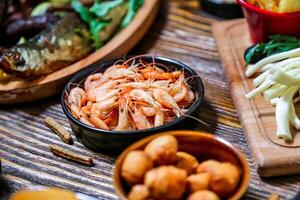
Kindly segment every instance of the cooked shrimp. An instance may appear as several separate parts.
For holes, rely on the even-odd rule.
[[[151,85],[147,82],[127,82],[129,83],[124,83],[119,85],[118,88],[125,88],[129,87],[136,88],[146,88],[150,86]]]
[[[121,82],[120,80],[116,81],[117,80],[110,80],[108,81],[99,87],[93,88],[89,90],[87,94],[88,94],[88,99],[91,101],[96,101],[96,99],[99,95],[101,97],[105,91],[110,90],[108,89],[112,89],[116,86]]]
[[[122,91],[118,89],[111,89],[109,90],[104,90],[102,94],[101,92],[100,94],[96,96],[96,102],[100,102],[104,101],[113,97],[114,97],[118,96],[116,95]]]
[[[139,68],[139,64],[132,64],[128,69],[134,72],[138,72]]]
[[[183,114],[182,113],[177,103],[174,99],[166,90],[160,89],[154,89],[153,91],[153,95],[156,100],[161,104],[166,107],[169,108],[173,109],[173,110],[177,117],[178,117]]]
[[[141,89],[134,89],[129,93],[129,97],[131,97],[133,99],[140,101],[145,102],[155,107],[160,107],[160,106],[153,98],[149,93]]]
[[[179,102],[184,99],[184,98],[187,94],[188,91],[185,85],[183,84],[181,84],[181,86],[180,90],[173,95],[174,100],[177,102]]]
[[[146,81],[140,82],[142,81],[138,82],[130,82],[124,83],[119,85],[118,87],[122,88],[127,87],[138,88],[143,89],[154,88],[159,87],[157,88],[162,88],[167,89],[169,85],[170,81],[168,80],[161,80],[159,81]]]
[[[84,83],[84,90],[87,91],[88,91],[93,88],[97,87],[101,85],[101,82],[98,81],[102,79],[100,78],[104,78],[103,77],[102,73],[95,73],[97,74],[93,74],[89,76],[88,77]]]
[[[154,125],[155,127],[160,126],[164,124],[164,113],[162,111],[158,111],[155,116],[154,121]]]
[[[138,130],[150,128],[154,126],[160,126],[167,123],[184,114],[196,96],[185,80],[185,75],[183,71],[166,71],[167,67],[156,65],[155,61],[148,63],[140,59],[133,58],[126,61],[120,62],[106,69],[104,72],[92,74],[88,76],[84,83],[84,90],[79,87],[74,88],[70,91],[67,102],[71,113],[79,120],[84,123],[97,128],[108,130],[124,131],[133,130]]]
[[[183,100],[187,102],[192,102],[195,98],[194,92],[189,88],[186,90],[188,90],[186,95]]]
[[[130,69],[121,68],[119,69],[118,69],[114,71],[110,74],[110,78],[114,80],[117,79],[126,78],[137,79],[140,77],[141,77],[141,75],[135,72],[130,70]]]
[[[157,80],[159,81],[154,81],[152,84],[153,87],[156,87],[163,88],[167,89],[171,81],[169,80]]]
[[[68,97],[68,104],[70,109],[72,113],[76,118],[80,118],[80,111],[81,107],[85,104],[87,100],[87,96],[84,90],[78,87],[76,87],[72,89],[71,90]]]
[[[148,106],[142,106],[140,107],[143,114],[148,117],[152,117],[155,116],[157,111],[152,107]]]
[[[92,114],[98,116],[96,117],[104,116],[111,112],[117,105],[118,96],[117,98],[116,96],[107,99],[101,102],[94,103],[91,108],[91,110]]]
[[[146,67],[142,69],[140,69],[140,71],[143,75],[150,72],[155,72],[155,69],[153,67],[149,66]]]
[[[119,69],[124,68],[129,68],[127,66],[121,65],[114,65],[112,66],[108,68],[107,68],[103,74],[105,77],[110,77],[113,72]]]
[[[133,121],[137,129],[139,130],[151,128],[152,126],[150,122],[147,118],[141,111],[140,109],[139,109],[135,106],[131,106],[131,108],[129,110],[130,113]]]
[[[102,120],[97,116],[93,113],[92,112],[91,108],[88,107],[90,106],[86,106],[81,109],[83,116],[84,119],[91,123],[94,127],[106,130],[109,130],[109,127],[105,124],[103,120]]]
[[[94,126],[90,123],[89,119],[89,117],[88,113],[90,109],[90,106],[85,106],[81,108],[78,119],[83,123],[88,124],[86,125]]]
[[[129,124],[128,117],[128,107],[127,103],[123,100],[121,102],[120,100],[119,112],[118,123],[116,128],[114,129],[118,131],[128,130],[130,126]]]
[[[89,121],[97,128],[103,129],[105,130],[109,130],[109,128],[105,122],[99,118],[95,116],[91,115],[90,114],[90,119]]]
[[[118,114],[118,113],[116,109],[114,109],[114,110],[110,112],[107,116],[105,116],[103,120],[105,124],[110,125],[116,122],[117,120],[116,121]]]
[[[180,76],[174,84],[170,86],[169,92],[171,96],[172,95],[173,96],[181,90],[183,84],[184,76],[182,76],[184,75]]]
[[[142,75],[147,79],[153,79],[168,80],[177,78],[181,76],[181,72],[180,71],[177,71],[173,72],[168,72],[160,73],[152,72],[148,72]]]

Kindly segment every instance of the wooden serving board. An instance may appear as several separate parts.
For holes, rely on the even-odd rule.
[[[241,122],[245,130],[248,142],[256,162],[258,173],[262,176],[274,176],[300,173],[300,134],[295,134],[298,132],[293,129],[293,141],[288,143],[276,137],[275,107],[272,106],[269,101],[265,100],[262,96],[258,96],[251,100],[246,99],[245,94],[254,89],[252,82],[253,78],[247,78],[245,75],[245,68],[244,53],[247,48],[252,45],[247,25],[244,19],[221,22],[216,22],[213,26],[213,32],[216,39],[223,64],[231,90],[232,96],[237,108]],[[299,111],[299,106],[296,106],[296,110]]]
[[[101,59],[107,59],[121,57],[134,47],[144,35],[150,27],[156,16],[159,5],[159,0],[145,0],[143,7],[141,7],[131,24],[116,35],[106,44],[100,49],[91,54],[85,58],[69,66],[50,74],[34,80],[15,79],[0,83],[0,104],[9,104],[26,102],[43,98],[53,95],[60,92],[67,81],[73,74],[93,63]]]

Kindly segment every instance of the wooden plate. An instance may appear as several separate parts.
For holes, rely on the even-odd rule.
[[[127,200],[128,187],[124,182],[121,177],[121,168],[125,158],[130,151],[137,150],[143,150],[148,143],[158,137],[164,135],[172,135],[177,139],[178,143],[178,147],[179,151],[183,151],[192,155],[196,157],[198,161],[202,162],[206,160],[213,159],[223,162],[229,162],[239,167],[241,171],[241,178],[239,183],[235,191],[226,199],[231,200],[236,200],[240,199],[246,191],[248,187],[250,178],[250,170],[245,155],[238,149],[234,146],[228,142],[222,139],[201,131],[179,130],[174,130],[150,136],[140,140],[130,146],[125,150],[122,153],[118,158],[115,164],[113,175],[113,183],[115,187],[115,190],[119,197],[124,200]]]
[[[275,107],[273,107],[269,101],[265,100],[263,96],[259,95],[249,101],[244,95],[255,88],[253,85],[253,77],[249,78],[245,76],[245,68],[244,53],[247,48],[252,45],[247,24],[245,20],[234,20],[223,22],[218,22],[213,25],[213,31],[217,42],[223,65],[231,90],[232,97],[234,101],[250,147],[256,162],[256,166],[259,174],[262,176],[274,176],[300,173],[300,134],[292,127],[293,141],[287,142],[276,137],[276,130]],[[299,103],[296,107],[296,111],[298,114],[300,110]]]
[[[14,79],[7,82],[0,83],[0,104],[9,104],[26,102],[43,98],[59,93],[69,78],[75,73],[100,59],[108,59],[121,56],[125,54],[135,46],[144,35],[150,27],[156,16],[159,4],[159,0],[145,0],[143,7],[139,11],[131,24],[115,36],[106,44],[100,49],[91,54],[90,55],[71,65],[48,75],[40,77],[40,78],[33,80]]]

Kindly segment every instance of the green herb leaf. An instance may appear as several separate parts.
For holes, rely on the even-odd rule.
[[[259,44],[258,44],[251,48],[247,53],[245,57],[246,63],[246,65],[250,64],[253,60],[256,60],[259,56],[259,55],[263,53],[265,46],[265,44],[261,43]]]
[[[101,31],[107,26],[111,23],[110,11],[123,3],[127,3],[126,0],[114,0],[104,1],[96,0],[92,7],[88,9],[82,4],[81,0],[71,0],[71,4],[74,10],[80,15],[81,19],[89,25],[91,36],[94,42],[96,48],[100,48],[102,46],[102,42],[100,36]],[[137,11],[143,4],[144,0],[128,0],[128,11],[126,15],[121,23],[121,28],[123,28],[131,22]]]
[[[264,43],[258,44],[256,45],[247,52],[245,56],[246,64],[247,65],[251,63],[254,63],[265,57],[278,53],[279,53],[291,50],[300,47],[300,39],[296,37],[283,35],[272,35],[274,36],[270,36],[270,40],[268,43]]]
[[[88,9],[84,6],[80,0],[72,0],[71,5],[75,11],[79,14],[81,18],[84,22],[88,23],[92,20],[92,16]]]
[[[90,31],[92,35],[92,39],[94,40],[95,44],[95,46],[97,49],[101,47],[102,45],[101,39],[99,34],[102,29],[106,27],[109,23],[107,22],[103,22],[95,20],[92,20],[90,23]]]
[[[133,19],[135,15],[139,8],[143,5],[144,1],[145,0],[129,0],[128,3],[128,11],[126,15],[122,21],[121,24],[121,28],[123,28],[127,26]]]
[[[98,17],[103,17],[107,16],[110,10],[123,3],[125,1],[123,0],[117,0],[101,2],[98,0],[94,3],[94,4],[89,10],[90,12],[94,14]]]

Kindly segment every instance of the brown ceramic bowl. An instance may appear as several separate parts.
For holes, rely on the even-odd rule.
[[[224,162],[224,161],[233,163],[241,169],[242,173],[240,182],[235,192],[227,199],[232,200],[236,200],[240,199],[246,191],[249,183],[250,177],[250,173],[249,166],[247,162],[246,158],[242,152],[237,148],[228,142],[224,140],[213,135],[198,131],[183,130],[177,131],[171,131],[162,133],[147,137],[137,142],[130,146],[121,154],[117,160],[115,165],[113,177],[113,181],[116,192],[121,199],[127,199],[126,197],[129,189],[123,181],[121,177],[121,167],[125,157],[130,152],[134,150],[143,150],[146,145],[151,141],[159,136],[167,134],[175,136],[177,138],[179,145],[179,151],[183,151],[189,153],[193,155],[201,162],[209,159],[213,159]]]

